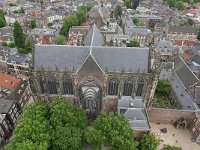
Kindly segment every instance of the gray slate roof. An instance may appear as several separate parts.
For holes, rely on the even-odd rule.
[[[15,91],[11,93],[12,94],[5,98],[9,100],[10,100],[10,99],[18,101],[23,97],[21,96],[25,93],[24,92],[26,89],[28,85],[28,82],[24,81],[22,81]]]
[[[200,65],[199,67],[200,63],[200,55],[198,54],[197,54],[193,57],[192,58],[189,62],[188,65],[190,69],[194,72],[199,72],[200,70]]]
[[[104,44],[104,40],[103,36],[100,32],[100,31],[96,25],[94,24],[90,30],[87,34],[84,41],[85,46],[103,46]]]
[[[131,96],[122,96],[120,100],[118,102],[118,107],[125,108],[133,107],[136,108],[143,108],[143,100],[141,99],[135,99],[133,100]]]
[[[7,111],[9,111],[11,106],[13,105],[14,101],[12,100],[6,100],[2,99],[1,101],[0,99],[0,114],[5,114],[9,112]]]
[[[183,108],[183,110],[197,110],[198,108],[198,106],[194,103],[192,98],[188,92],[186,91],[184,86],[181,82],[179,78],[176,73],[173,73],[169,81],[170,81],[171,86],[178,99],[178,100],[181,104]]]
[[[92,57],[104,71],[113,71],[113,72],[117,71],[121,72],[123,70],[126,72],[139,72],[137,71],[144,72],[148,72],[148,68],[149,50],[148,48],[137,48],[115,47],[91,47],[85,46],[83,47],[79,46],[79,47],[75,46],[49,45],[37,45],[35,46],[34,55],[34,67],[37,71],[41,66],[45,69],[55,70],[57,66],[58,69],[64,71],[65,67],[69,70],[74,71],[78,70],[81,65],[87,57],[88,55],[92,55]]]
[[[135,99],[134,99],[130,96],[122,96],[121,99],[118,100],[118,113],[123,113],[124,115],[128,120],[131,128],[133,128],[135,130],[143,130],[141,131],[147,130],[148,132],[149,128],[149,124],[147,118],[146,113],[144,109],[143,100],[141,97],[135,97]]]
[[[73,69],[77,70],[78,69],[80,65],[87,56],[89,53],[89,47],[64,46],[52,45],[35,45],[34,58],[34,67],[37,71],[41,66],[45,69],[48,69],[55,70],[57,66],[59,68],[57,69],[64,70],[65,68],[65,67],[69,70],[73,70]]]
[[[198,54],[196,54],[191,60],[191,62],[194,62],[200,65],[200,55]]]
[[[137,72],[139,69],[141,72],[143,71],[147,72],[148,70],[148,65],[149,49],[147,48],[136,48],[118,47],[93,47],[92,52],[93,57],[94,57],[99,64],[103,70],[114,71],[120,71],[124,70],[126,72],[132,72],[130,71]]]
[[[180,33],[184,34],[188,34],[186,33],[197,35],[198,34],[198,30],[194,27],[188,26],[169,26],[169,33],[175,33],[176,32],[178,34],[182,34]]]
[[[13,35],[13,28],[8,26],[1,28],[0,29],[0,35]]]
[[[9,63],[13,61],[17,63],[18,64],[22,64],[28,60],[28,56],[20,54],[15,54],[11,55],[8,59],[7,62],[9,62]]]
[[[181,57],[180,56],[178,57],[174,60],[174,63],[175,71],[177,75],[186,89],[191,86],[198,82],[198,79],[194,74],[185,63]]]
[[[172,42],[173,41],[162,40],[160,41],[159,41],[155,47],[155,51],[159,52],[163,52],[161,51],[164,50],[164,52],[172,52],[174,50],[174,46]]]

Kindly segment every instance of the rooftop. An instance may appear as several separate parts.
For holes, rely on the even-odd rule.
[[[20,79],[18,79],[13,76],[2,73],[0,73],[0,87],[1,87],[14,90],[16,89],[20,82]]]
[[[190,87],[191,86],[192,86],[198,82],[198,79],[186,64],[180,56],[178,57],[174,60],[174,65],[175,71],[178,77],[179,78],[186,89]]]
[[[192,34],[197,35],[198,34],[198,30],[194,27],[188,26],[170,26],[169,29],[169,33],[185,34],[189,33],[187,34]]]
[[[193,100],[191,96],[186,90],[183,84],[176,73],[173,73],[170,79],[171,86],[173,90],[173,91],[178,99],[178,100],[181,104],[183,108],[181,109],[186,110],[197,110],[198,108],[198,107]],[[183,73],[183,77],[185,74],[186,73]]]
[[[122,96],[120,100],[119,98],[118,105],[118,111],[119,113],[123,113],[124,115],[128,120],[131,127],[132,128],[135,130],[143,130],[141,131],[147,130],[148,132],[149,128],[149,125],[146,114],[143,103],[143,99],[139,97],[135,97],[135,99],[134,99],[130,96]]]
[[[24,92],[28,85],[28,82],[24,81],[22,81],[16,89],[16,90],[11,93],[12,94],[7,97],[6,98],[6,99],[10,99],[15,100],[17,101],[21,99],[21,98],[24,93]]]
[[[28,56],[20,54],[14,54],[10,56],[7,61],[9,63],[13,63],[14,62],[18,64],[22,64],[28,62],[32,61],[30,60],[32,59],[28,58]]]
[[[77,71],[82,65],[88,57],[88,55],[91,55],[93,59],[97,62],[101,69],[105,71],[116,72],[120,72],[123,70],[126,72],[148,72],[148,70],[149,48],[141,48],[115,47],[111,47],[91,46],[93,47],[87,46],[69,46],[63,45],[65,46],[55,45],[37,45],[35,46],[34,55],[34,68],[37,70],[42,69],[51,70],[51,71],[56,69],[56,67],[61,71],[65,71],[65,68],[72,71]]]
[[[14,102],[13,100],[0,100],[0,114],[4,114],[8,113],[8,112],[10,109]]]

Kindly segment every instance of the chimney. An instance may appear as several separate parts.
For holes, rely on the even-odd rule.
[[[184,44],[184,40],[182,40],[182,47]]]

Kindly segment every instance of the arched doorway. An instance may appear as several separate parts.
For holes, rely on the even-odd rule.
[[[101,109],[101,96],[102,98],[101,92],[101,88],[96,81],[92,80],[86,80],[82,85],[80,91],[81,89],[81,104],[83,108],[84,109],[85,109],[88,119],[92,119],[90,120],[96,119],[96,118],[98,115]]]

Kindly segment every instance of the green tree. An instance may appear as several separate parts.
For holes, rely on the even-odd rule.
[[[182,148],[181,147],[177,147],[169,145],[164,145],[164,147],[160,150],[182,150]]]
[[[138,26],[139,24],[139,19],[135,17],[133,19],[133,23]]]
[[[190,19],[187,20],[188,24],[191,26],[193,26],[195,24],[194,20],[190,18]]]
[[[15,9],[13,13],[17,13],[15,14],[20,13],[25,13],[24,9],[23,8],[19,8],[21,9],[16,10]]]
[[[125,5],[127,8],[131,8],[132,7],[131,0],[125,0]]]
[[[167,0],[167,4],[168,4],[170,8],[173,7],[175,7],[176,3],[176,0]]]
[[[132,150],[136,149],[137,145],[137,143],[138,142],[134,141],[134,131],[131,129],[127,120],[124,116],[125,115],[119,114],[119,115],[112,113],[106,114],[108,113],[101,113],[97,119],[96,119],[92,125],[93,126],[90,126],[85,134],[85,136],[87,143],[91,144],[94,148],[100,149],[102,145],[108,146],[113,150]]]
[[[47,25],[49,28],[53,25],[50,21]]]
[[[5,27],[6,26],[5,13],[4,11],[0,10],[0,28]]]
[[[127,44],[127,47],[140,47],[140,43],[138,41],[132,40],[134,41],[129,41],[131,42]]]
[[[159,141],[156,137],[155,134],[151,133],[146,133],[146,135],[145,133],[140,141],[139,148],[141,150],[156,150],[158,145],[159,145]]]
[[[168,96],[170,92],[171,88],[170,83],[167,81],[163,80],[159,80],[156,88],[155,94],[157,95],[164,96]]]
[[[50,115],[50,123],[52,127],[52,131],[51,138],[52,136],[51,145],[51,149],[54,150],[59,150],[57,149],[66,150],[77,150],[82,148],[83,146],[83,137],[86,126],[86,115],[84,111],[76,107],[71,104],[66,102],[63,98],[56,97],[53,100],[49,105]]]
[[[82,8],[83,9],[80,9],[76,14],[77,19],[78,17],[78,23],[79,25],[83,24],[86,20],[86,16],[87,18],[86,14],[86,10]]]
[[[28,22],[28,27],[33,29],[36,28],[36,24],[35,20],[32,20]]]
[[[50,136],[50,130],[49,123],[46,117],[47,115],[47,109],[45,104],[41,102],[34,102],[25,108],[19,120],[16,129],[15,127],[14,133],[8,145],[7,145],[5,149],[8,150],[14,150],[12,149],[19,150],[46,150],[49,148]]]
[[[182,1],[178,1],[177,3],[176,1],[175,7],[179,10],[184,10],[185,8],[184,3]]]
[[[10,48],[14,48],[15,46],[14,42],[10,42],[8,45]]]
[[[54,44],[59,45],[65,45],[65,37],[61,35],[57,35],[59,36],[56,36],[54,40]]]
[[[25,45],[25,53],[27,54],[32,52],[33,46],[33,42],[29,39],[27,39]]]
[[[66,36],[68,34],[69,30],[72,26],[75,26],[80,25],[86,21],[87,17],[86,15],[88,11],[92,8],[92,5],[86,5],[81,6],[77,12],[76,13],[76,14],[64,19],[64,22],[62,27],[60,31],[60,34]]]
[[[7,42],[3,41],[1,44],[1,45],[6,47],[8,45]]]
[[[200,42],[200,29],[199,29],[197,37],[197,38]]]
[[[114,12],[116,19],[119,15],[120,18],[122,14],[122,6],[118,4],[115,6]]]
[[[6,23],[3,18],[0,18],[0,28],[7,26],[6,25]]]
[[[20,13],[25,13],[25,11],[21,6],[20,11]]]
[[[26,38],[22,28],[20,24],[18,24],[20,23],[16,21],[14,24],[13,34],[14,38],[15,46],[16,44],[17,48],[24,48],[25,46],[25,42]]]

